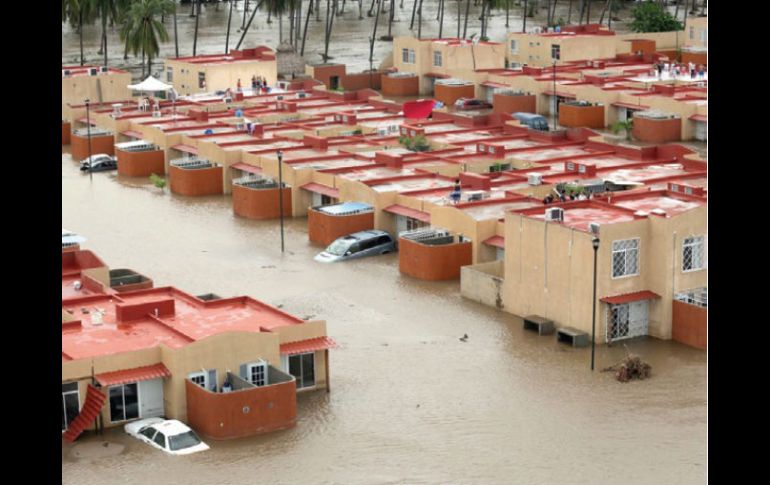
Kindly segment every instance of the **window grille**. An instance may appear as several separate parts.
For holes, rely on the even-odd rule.
[[[683,242],[682,269],[685,272],[703,269],[703,245],[704,239],[702,235],[698,237],[693,237],[685,238]]]
[[[639,244],[639,238],[625,240],[613,241],[612,252],[612,260],[613,278],[634,275],[638,274]]]

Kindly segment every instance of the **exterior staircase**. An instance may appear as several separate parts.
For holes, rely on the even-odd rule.
[[[89,383],[85,403],[77,417],[72,422],[62,437],[68,442],[74,442],[87,427],[92,424],[99,414],[106,399],[106,395],[102,393],[96,388]]]

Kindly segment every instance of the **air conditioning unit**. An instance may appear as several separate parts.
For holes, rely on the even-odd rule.
[[[99,68],[99,72],[104,73],[108,73],[109,69],[107,66],[102,66]]]
[[[542,183],[542,174],[533,172],[528,174],[528,184],[531,185],[541,185]]]
[[[298,92],[296,97],[299,99],[302,99],[307,97],[307,93],[303,92]]]
[[[589,222],[589,229],[592,235],[599,236],[600,226],[599,224],[595,222],[591,222],[590,224]]]
[[[281,101],[285,98],[281,95],[278,95],[276,98],[277,100]]]
[[[564,219],[564,210],[558,207],[555,207],[546,209],[545,216],[545,221],[551,221],[562,222]]]
[[[70,77],[71,75],[71,71],[68,69],[64,69],[66,70],[62,70],[62,76],[65,77]]]
[[[89,68],[89,75],[94,76],[96,76],[98,73],[98,69],[96,68]]]
[[[485,192],[483,191],[468,191],[467,194],[467,200],[470,201],[477,201],[482,200]]]

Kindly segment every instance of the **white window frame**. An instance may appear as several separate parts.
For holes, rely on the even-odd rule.
[[[405,48],[402,48],[402,62],[405,63],[409,63],[409,49]]]
[[[437,50],[433,52],[433,65],[436,67],[442,67],[443,65],[443,56],[442,51],[438,50]]]
[[[126,383],[108,386],[107,391],[107,397],[108,411],[110,423],[115,423],[124,422],[128,421],[142,418],[141,401],[141,393],[139,384],[138,380],[133,382],[126,382]],[[136,385],[137,393],[137,418],[127,418],[122,420],[112,421],[112,411],[110,401],[110,390],[113,388],[122,388],[123,408],[124,416],[125,418],[125,407],[126,409],[125,400],[125,387],[132,384]]]
[[[682,251],[681,255],[682,259],[682,273],[688,273],[705,270],[705,236],[690,236],[683,239],[682,244]],[[699,247],[700,249],[700,266],[689,269],[685,269],[685,250],[689,247],[693,252]],[[690,261],[691,265],[693,265],[695,259],[691,254]]]
[[[691,26],[690,29],[689,36],[690,40],[693,40],[694,38],[694,32],[695,30],[693,26]]]
[[[618,240],[612,241],[612,245],[610,266],[612,273],[612,279],[619,279],[637,276],[640,274],[641,262],[641,243],[640,238],[630,238],[628,239]],[[636,273],[627,273],[616,276],[615,274],[614,261],[616,253],[626,253],[632,250],[636,251]],[[637,241],[636,248],[632,249],[626,248],[619,250],[614,249],[616,243],[628,242],[631,241]],[[624,267],[628,268],[627,259],[624,259]]]
[[[516,39],[511,39],[510,42],[510,48],[511,54],[518,54],[518,43]]]
[[[409,58],[410,64],[416,64],[416,59],[415,50],[413,49],[409,49]]]
[[[246,370],[247,380],[254,385],[260,387],[265,386],[269,384],[268,375],[268,366],[266,361],[261,360],[253,363],[246,364]],[[252,370],[258,367],[262,367],[264,374],[264,384],[258,384],[252,380]]]
[[[204,380],[203,383],[202,387],[207,390],[209,390],[208,376],[208,372],[205,372],[201,371],[199,372],[195,372],[188,374],[188,378],[195,384],[200,386],[201,385],[193,380],[195,379],[193,378],[202,376]]]
[[[293,357],[300,358],[300,365],[302,361],[301,357],[305,355],[311,354],[313,356],[314,382],[313,386],[304,386],[300,387],[303,371],[301,367],[300,373],[300,377],[295,376],[296,385],[296,389],[299,390],[313,389],[317,387],[318,378],[316,374],[316,352],[304,352],[306,353],[299,354],[287,355],[285,361],[285,372],[290,375],[292,375],[290,371],[290,359]]]
[[[64,391],[62,393],[62,401],[63,409],[65,417],[65,421],[67,419],[66,412],[66,398],[65,396],[73,394],[77,396],[78,410],[81,410],[80,394],[79,389],[79,385],[77,381],[72,382],[67,382],[63,384],[73,384],[76,386],[74,390]],[[71,423],[67,420],[66,426],[62,433],[64,433],[68,430]]]

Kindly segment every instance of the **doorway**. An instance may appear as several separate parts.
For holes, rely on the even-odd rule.
[[[331,76],[329,81],[331,90],[335,90],[338,89],[339,85],[339,76]]]
[[[79,413],[80,407],[78,385],[79,384],[76,382],[62,384],[62,432],[66,431],[71,423],[77,416]]]
[[[639,301],[609,306],[607,312],[607,327],[606,338],[608,342],[647,335],[648,333],[648,300]]]

